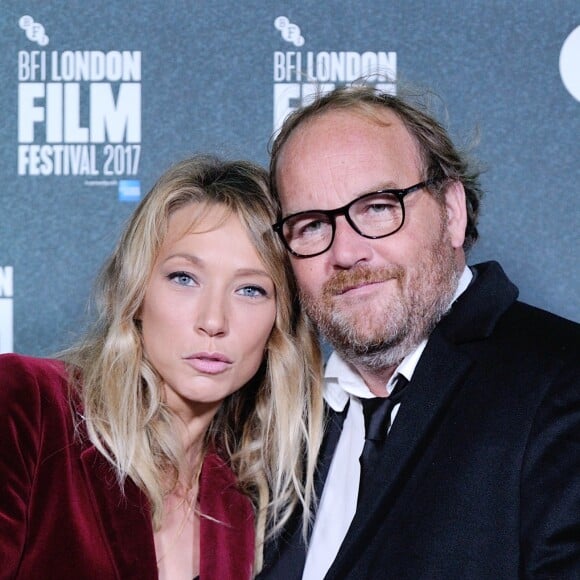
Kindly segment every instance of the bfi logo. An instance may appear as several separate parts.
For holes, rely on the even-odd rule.
[[[0,266],[0,354],[13,352],[13,266]]]

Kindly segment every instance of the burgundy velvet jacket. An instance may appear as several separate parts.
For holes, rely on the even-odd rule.
[[[144,580],[157,578],[156,556],[149,504],[145,496],[130,480],[121,491],[109,464],[90,442],[81,428],[75,436],[65,368],[60,362],[13,355],[1,355],[0,360],[0,579],[135,579]],[[221,458],[214,454],[208,454],[203,465],[200,482],[200,508],[203,516],[200,523],[200,580],[251,578],[254,552],[254,518],[251,503],[237,488],[234,475]]]

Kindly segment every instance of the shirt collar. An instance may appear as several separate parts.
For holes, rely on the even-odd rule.
[[[334,411],[339,412],[343,411],[351,395],[361,398],[371,398],[375,396],[368,388],[362,378],[354,368],[333,351],[327,362],[325,370],[325,384],[324,397],[327,403]],[[427,337],[402,360],[393,373],[386,386],[387,393],[391,393],[398,375],[401,374],[410,382],[416,367],[428,341]],[[450,307],[467,288],[473,278],[473,274],[469,268],[465,266],[452,299]]]

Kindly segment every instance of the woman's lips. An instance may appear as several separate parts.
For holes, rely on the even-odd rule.
[[[232,361],[227,357],[220,353],[214,353],[200,352],[187,356],[185,360],[197,371],[207,374],[218,374],[225,371],[232,365]]]

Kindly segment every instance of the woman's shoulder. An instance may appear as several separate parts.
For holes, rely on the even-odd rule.
[[[55,359],[41,358],[12,353],[0,355],[0,399],[3,403],[16,400],[24,400],[31,404],[36,399],[49,402],[68,403],[68,374],[64,362]]]
[[[8,353],[6,354],[0,354],[0,369],[11,369],[20,370],[24,372],[44,372],[47,370],[60,373],[64,370],[64,363],[60,360],[49,358],[43,358],[14,353]]]

